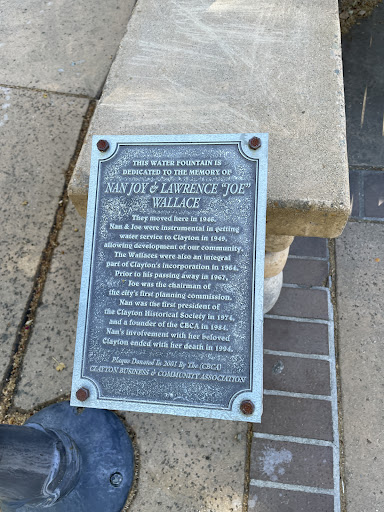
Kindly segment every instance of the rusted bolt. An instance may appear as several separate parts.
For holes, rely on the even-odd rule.
[[[97,142],[97,146],[98,150],[102,152],[106,152],[109,148],[110,147],[108,141],[103,139],[102,139]]]
[[[76,397],[79,401],[83,402],[85,401],[89,398],[90,394],[89,389],[84,387],[80,388],[76,391]]]
[[[261,146],[261,140],[259,137],[253,136],[248,142],[249,147],[254,150],[256,150],[260,148]]]
[[[240,405],[240,409],[243,414],[246,415],[251,415],[254,413],[255,407],[252,401],[250,400],[243,400]]]

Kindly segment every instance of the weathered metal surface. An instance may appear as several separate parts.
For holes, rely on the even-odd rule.
[[[262,314],[267,168],[267,134],[258,134],[262,146],[254,150],[249,142],[256,134],[225,135],[131,136],[94,136],[93,145],[85,246],[71,404],[92,407],[249,421],[260,421],[262,408]],[[83,387],[89,389],[89,398],[80,403],[75,393]],[[109,148],[102,154],[97,147],[99,139],[107,141]],[[253,412],[243,406],[245,400],[253,403]]]
[[[28,419],[24,426],[0,425],[0,445],[1,449],[0,468],[0,505],[3,512],[24,512],[48,510],[55,512],[82,511],[91,510],[95,512],[120,512],[124,507],[133,483],[134,471],[134,452],[132,443],[124,424],[113,412],[72,407],[66,402],[60,402],[47,407],[36,413]]]

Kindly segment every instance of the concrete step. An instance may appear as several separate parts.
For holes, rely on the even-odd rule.
[[[90,137],[94,134],[156,134],[270,132],[267,232],[271,234],[328,237],[338,236],[344,227],[350,211],[340,36],[337,0],[325,0],[319,3],[296,0],[260,0],[256,3],[243,0],[228,1],[195,0],[165,1],[160,4],[155,0],[138,0],[96,111],[70,186],[70,196],[80,214],[85,217],[90,157]]]

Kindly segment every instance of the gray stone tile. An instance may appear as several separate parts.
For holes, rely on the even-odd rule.
[[[351,215],[353,217],[360,217],[360,198],[361,176],[363,171],[354,170],[350,172],[349,176],[350,188],[350,195],[352,208]]]
[[[384,499],[382,480],[384,472],[383,424],[384,396],[384,375],[382,367],[384,356],[383,331],[384,319],[383,303],[384,285],[384,245],[384,228],[383,224],[349,223],[341,237],[336,240],[337,286],[337,301],[339,317],[339,357],[344,436],[345,474],[347,509],[352,512],[384,510]]]
[[[384,20],[384,4],[381,3],[368,18],[362,19],[360,24],[354,26],[343,38],[343,60],[345,91],[348,153],[349,163],[355,165],[384,166],[383,123],[384,98],[382,93],[384,85],[384,70],[382,64],[382,57],[384,45],[384,34],[382,27]]]
[[[92,1],[60,0],[51,1],[43,0],[15,0],[11,2],[0,0],[0,29],[1,33],[0,60],[2,64],[1,83],[47,90],[84,94],[94,97],[102,87],[120,42],[124,34],[135,0],[110,0],[106,2],[99,0]]]
[[[329,351],[328,332],[328,325],[284,320],[270,319],[266,318],[264,321],[264,348],[269,350],[295,352],[300,353],[309,354],[328,355]]]
[[[373,171],[371,172],[365,172],[363,176],[364,198],[364,217],[370,217],[379,218],[384,220],[384,171]]]
[[[290,248],[290,255],[319,257],[323,258],[327,257],[327,239],[323,238],[307,237],[295,237],[295,238]]]
[[[328,296],[326,290],[317,290],[283,287],[279,299],[273,308],[269,312],[268,314],[304,318],[322,319],[328,320]]]
[[[266,439],[254,438],[252,442],[250,476],[251,479],[268,481],[270,482],[294,485],[300,485],[325,489],[333,489],[333,451],[332,447],[317,446],[308,444],[275,441]]]
[[[293,392],[298,393],[306,393],[318,395],[330,395],[330,374],[328,361],[313,359],[291,357],[287,357],[265,354],[264,357],[264,389]]]
[[[85,221],[76,212],[72,204],[68,203],[67,216],[59,236],[59,246],[56,248],[43,294],[42,301],[38,309],[32,334],[24,361],[21,378],[15,398],[15,405],[23,409],[29,409],[38,404],[55,398],[60,395],[70,392],[77,320],[77,313],[80,287]],[[62,362],[66,367],[60,371],[55,368]]]
[[[278,489],[258,488],[251,485],[248,504],[248,512],[255,512],[334,512],[334,500],[333,496],[322,494],[313,494],[306,492],[287,491],[282,489]]]
[[[329,441],[333,441],[332,410],[330,401],[311,399],[307,399],[283,396],[265,395],[263,402],[263,412],[261,424],[253,424],[253,430],[256,432],[261,432],[270,434],[309,438]]]
[[[87,100],[0,87],[0,96],[1,175],[0,186],[2,193],[0,212],[2,227],[0,235],[0,274],[1,284],[0,299],[2,306],[0,310],[0,380],[5,367],[8,363],[10,351],[29,296],[42,251],[45,246],[64,183],[64,172],[68,167],[88,104]]]
[[[285,283],[302,285],[307,286],[326,286],[329,274],[329,265],[327,261],[308,260],[302,259],[288,258],[287,262],[284,268],[283,277]]]
[[[138,493],[130,508],[130,512],[176,511],[189,512],[241,512],[243,496],[245,469],[247,424],[243,423],[150,414],[125,413],[126,419],[136,433],[140,455],[140,475],[138,485]]]

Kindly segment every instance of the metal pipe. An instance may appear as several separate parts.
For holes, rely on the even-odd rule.
[[[0,503],[4,510],[13,510],[26,504],[37,505],[48,507],[54,504],[59,499],[71,491],[77,482],[80,469],[80,457],[76,445],[68,435],[59,430],[44,429],[41,425],[31,423],[26,426],[0,425]]]
[[[0,511],[5,512],[19,512],[51,510],[55,512],[84,512],[90,510],[94,512],[120,512],[124,507],[133,483],[134,471],[134,455],[133,446],[124,423],[113,412],[96,409],[82,409],[70,406],[69,402],[60,402],[51,405],[34,414],[23,426],[0,425]]]

